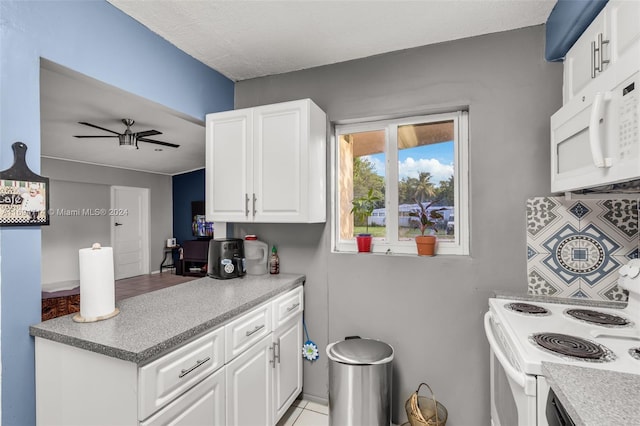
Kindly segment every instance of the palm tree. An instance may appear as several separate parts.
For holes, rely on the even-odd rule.
[[[434,184],[430,181],[432,177],[430,172],[420,172],[418,177],[418,181],[416,187],[414,198],[422,201],[436,195]]]

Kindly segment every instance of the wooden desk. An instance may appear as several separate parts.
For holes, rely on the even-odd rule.
[[[182,275],[184,276],[189,275],[202,276],[206,275],[206,267],[208,262],[209,240],[196,240],[184,241],[182,245],[182,257],[181,261],[182,265]],[[197,267],[201,270],[198,272],[190,272],[189,267]]]

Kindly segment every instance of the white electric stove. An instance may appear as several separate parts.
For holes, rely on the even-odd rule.
[[[620,270],[621,276],[618,284],[630,291],[630,300],[626,308],[621,309],[494,298],[489,299],[489,310],[485,315],[484,325],[491,352],[491,419],[494,426],[548,426],[545,412],[549,390],[542,368],[542,362],[559,363],[640,375],[640,261],[634,260]]]

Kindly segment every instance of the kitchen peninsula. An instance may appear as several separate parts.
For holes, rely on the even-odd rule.
[[[211,424],[223,424],[236,413],[264,418],[273,425],[302,389],[301,338],[304,275],[280,274],[218,280],[207,277],[124,300],[117,304],[120,314],[111,319],[93,323],[75,323],[69,315],[31,326],[30,334],[36,337],[36,400],[38,424],[64,423],[69,424],[158,424],[176,416],[185,416],[185,421],[211,420]],[[249,382],[257,386],[247,398],[224,398],[225,393],[235,393]],[[270,399],[271,392],[263,392],[273,386],[282,387],[281,398]],[[269,395],[262,405],[254,398],[256,393]],[[236,410],[247,401],[251,402],[253,410]],[[232,419],[235,424],[245,419]],[[115,404],[119,410],[109,410]],[[245,370],[249,376],[241,376]]]

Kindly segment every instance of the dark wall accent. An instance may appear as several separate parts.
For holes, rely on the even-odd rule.
[[[182,244],[186,240],[190,240],[195,239],[192,233],[192,202],[197,201],[203,201],[205,198],[205,169],[195,171],[173,176],[173,234],[176,239],[178,244]]]
[[[546,36],[545,57],[547,61],[562,61],[568,51],[605,6],[608,0],[575,1],[573,0],[559,0],[554,7],[548,18],[546,25]]]

